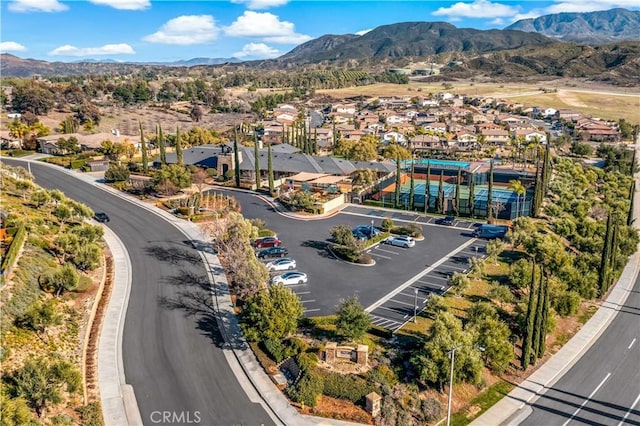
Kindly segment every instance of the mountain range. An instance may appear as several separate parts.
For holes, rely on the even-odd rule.
[[[362,35],[325,35],[300,45],[289,52],[275,59],[242,62],[236,58],[199,58],[168,63],[123,63],[110,60],[77,62],[71,63],[24,59],[8,54],[1,54],[2,74],[6,76],[102,74],[107,73],[129,73],[141,68],[212,66],[266,70],[270,71],[330,67],[378,71],[393,67],[405,67],[417,62],[425,61],[443,63],[454,61],[462,65],[445,70],[445,77],[481,75],[492,78],[572,77],[588,78],[626,85],[636,85],[640,78],[640,13],[620,8],[607,11],[586,13],[564,13],[519,21],[503,30],[481,30],[457,27],[445,22],[409,22],[380,26]],[[584,41],[580,44],[566,41],[581,37]],[[614,43],[602,45],[606,40]]]
[[[539,33],[558,40],[586,44],[606,44],[621,41],[640,40],[640,11],[634,11],[618,8],[609,10],[585,13],[562,13],[542,16],[537,18],[520,20],[504,29],[509,30],[516,30]]]

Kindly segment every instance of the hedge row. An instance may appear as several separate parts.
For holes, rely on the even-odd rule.
[[[82,159],[77,159],[79,160],[71,160],[69,168],[72,169],[78,169],[82,168],[87,165],[86,162],[87,164],[86,160]]]
[[[2,263],[1,268],[3,272],[9,270],[13,265],[16,259],[18,253],[24,241],[26,234],[26,230],[25,226],[20,226],[17,231]]]
[[[325,371],[321,371],[321,375],[323,376],[323,394],[334,398],[348,400],[354,403],[358,403],[363,402],[366,395],[376,390],[376,388],[370,384],[364,379],[358,376],[352,375],[345,375],[337,373]]]

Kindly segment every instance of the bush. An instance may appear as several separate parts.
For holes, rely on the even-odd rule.
[[[273,230],[267,229],[260,229],[258,232],[258,236],[259,238],[264,237],[275,236],[276,234]]]
[[[416,224],[412,223],[405,226],[400,226],[392,228],[391,232],[395,234],[402,235],[407,235],[416,238],[422,236],[422,230],[420,226]]]
[[[285,348],[281,341],[275,340],[265,340],[263,343],[264,348],[269,356],[278,363],[282,362],[286,358],[285,353]]]
[[[394,224],[393,219],[387,217],[382,220],[381,227],[383,231],[389,232],[394,226]]]
[[[305,351],[309,348],[309,344],[305,341],[299,338],[295,337],[291,337],[284,342],[286,346],[284,351],[285,355],[285,359],[287,357],[295,356]]]
[[[81,424],[85,426],[103,426],[102,413],[99,401],[90,403],[90,404],[82,406],[76,408],[76,411],[80,414],[81,420]]]
[[[189,214],[189,207],[187,206],[182,206],[175,209],[177,210],[177,214],[185,216],[188,216]]]
[[[365,396],[371,392],[376,390],[375,386],[370,385],[366,380],[358,376],[350,375],[344,375],[337,373],[323,372],[323,381],[324,385],[322,394],[339,399],[344,399],[352,402],[357,403],[363,400]]]
[[[317,404],[318,397],[323,394],[324,385],[323,376],[317,372],[312,370],[312,371],[305,372],[295,385],[286,389],[291,399],[296,402],[303,403],[308,406],[313,407]]]
[[[421,409],[423,417],[426,422],[430,423],[434,422],[442,417],[442,413],[443,409],[442,405],[437,399],[429,398],[421,401]]]
[[[314,353],[307,352],[303,352],[298,354],[295,360],[297,364],[301,371],[306,372],[311,370],[316,367],[318,362],[318,356]]]
[[[13,238],[11,245],[7,251],[1,266],[2,271],[6,271],[12,267],[18,253],[24,241],[26,234],[26,229],[24,226],[20,226],[17,231]]]
[[[72,169],[79,169],[86,165],[86,160],[80,159],[78,160],[72,160],[70,163],[69,168]]]
[[[367,380],[372,384],[378,384],[386,386],[391,387],[398,383],[398,377],[394,370],[389,366],[385,364],[380,364],[369,371],[366,376]]]
[[[116,182],[123,182],[129,180],[130,172],[128,167],[124,165],[120,165],[116,163],[111,163],[108,169],[105,173],[105,181],[109,183]]]
[[[580,295],[574,291],[570,291],[562,294],[554,299],[552,303],[554,308],[559,315],[564,316],[568,316],[576,314],[580,305]]]
[[[359,256],[356,262],[356,263],[360,264],[364,264],[368,265],[372,264],[374,260],[373,259],[369,254],[364,254],[360,256]]]

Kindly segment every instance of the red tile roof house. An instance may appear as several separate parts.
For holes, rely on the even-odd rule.
[[[481,131],[481,133],[485,138],[486,143],[497,145],[501,146],[509,143],[511,139],[508,131],[501,129],[486,129]]]
[[[94,150],[100,148],[102,141],[109,140],[115,143],[130,143],[140,150],[140,136],[120,136],[105,132],[101,133],[86,135],[77,133],[65,134],[56,134],[37,138],[42,153],[49,154],[54,154],[58,152],[58,140],[61,138],[67,139],[71,137],[76,137],[83,150]]]
[[[584,140],[596,142],[621,142],[621,136],[619,130],[601,122],[595,121],[591,121],[586,123],[583,123],[575,127],[574,132],[576,134]]]

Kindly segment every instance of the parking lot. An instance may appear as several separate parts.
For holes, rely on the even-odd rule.
[[[433,292],[441,293],[446,291],[449,275],[456,271],[462,272],[467,268],[468,258],[476,254],[483,255],[486,242],[473,238],[471,234],[474,228],[474,222],[456,221],[453,226],[434,225],[435,219],[406,212],[390,212],[359,206],[349,206],[341,213],[328,219],[305,221],[295,220],[278,215],[273,208],[258,198],[246,193],[232,193],[241,202],[243,215],[248,218],[260,218],[266,222],[268,227],[276,232],[289,252],[288,256],[297,260],[297,270],[307,273],[309,283],[289,286],[298,295],[304,306],[306,316],[318,316],[334,314],[340,301],[356,294],[361,304],[371,313],[373,322],[394,331],[413,316],[417,288],[418,312],[424,307],[424,300]],[[380,227],[384,217],[392,217],[398,226],[408,221],[421,225],[425,238],[410,249],[382,244],[371,247],[367,252],[377,261],[375,266],[352,265],[335,258],[326,249],[330,236],[330,229],[334,226],[343,224],[352,227],[359,225],[370,225],[373,219],[375,227]]]

